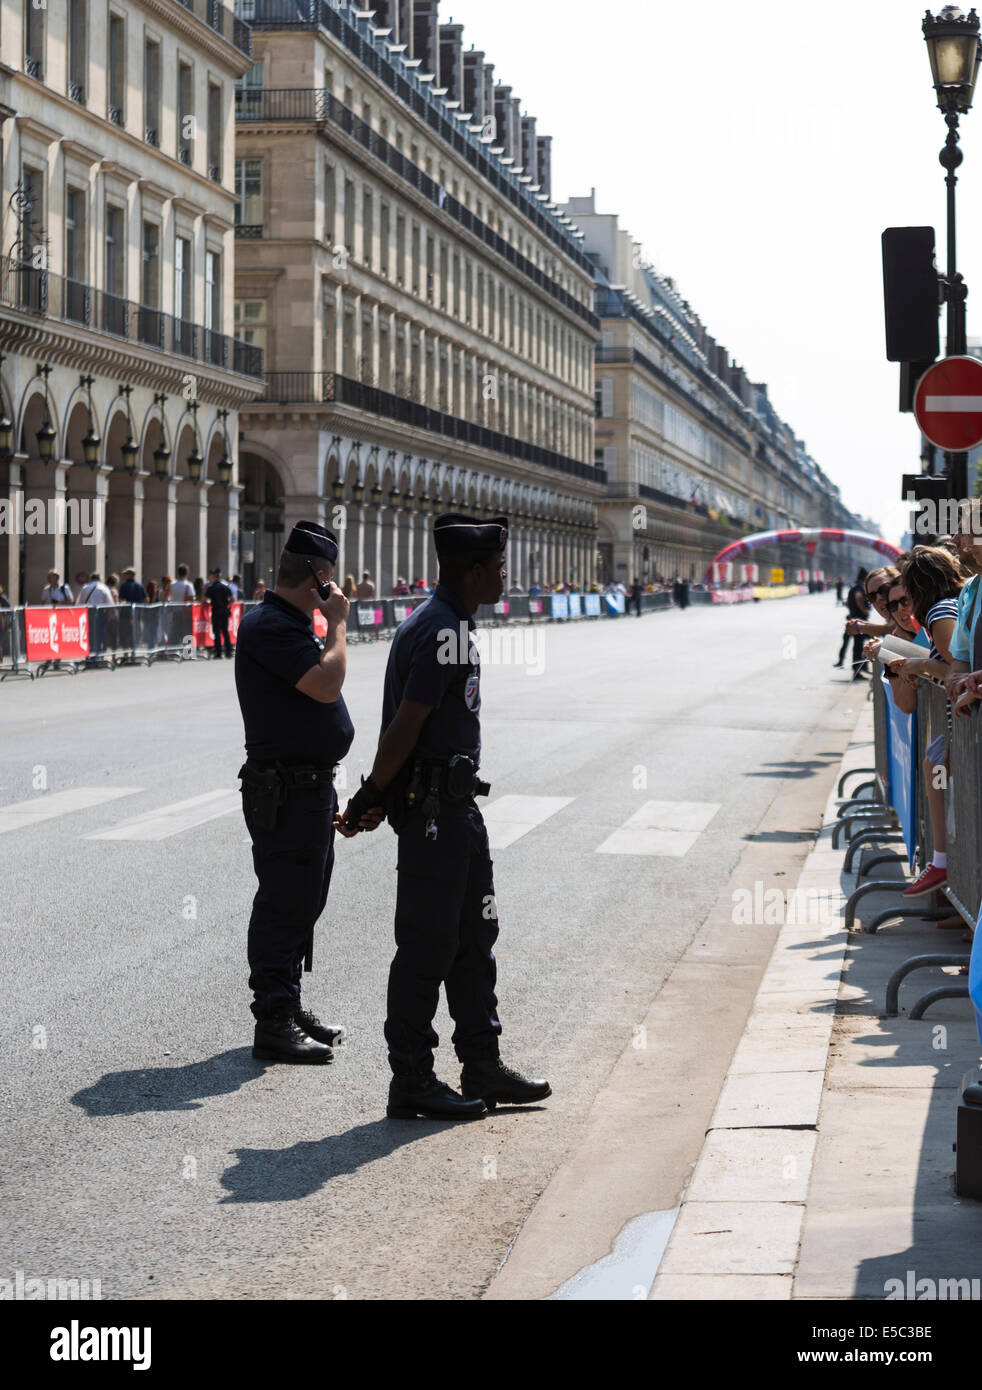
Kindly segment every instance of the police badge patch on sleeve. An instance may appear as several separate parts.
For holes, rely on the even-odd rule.
[[[464,696],[466,705],[469,710],[474,711],[478,710],[480,706],[480,676],[478,671],[468,676],[465,687]]]

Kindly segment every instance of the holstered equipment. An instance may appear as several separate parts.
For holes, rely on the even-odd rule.
[[[409,762],[387,791],[385,802],[387,818],[397,834],[404,828],[412,811],[421,810],[427,821],[427,833],[434,839],[442,798],[452,803],[464,801],[476,796],[487,796],[490,792],[490,784],[478,778],[474,760],[467,755],[458,754],[445,761],[416,759]]]

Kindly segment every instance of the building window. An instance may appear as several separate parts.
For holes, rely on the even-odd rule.
[[[245,119],[259,119],[262,114],[264,78],[264,65],[262,60],[257,60],[244,76],[236,79],[235,86],[239,117]]]
[[[193,164],[193,141],[195,130],[195,122],[193,112],[193,71],[190,63],[178,62],[178,99],[177,103],[178,117],[177,151],[180,162],[187,165]]]
[[[373,196],[370,190],[366,188],[363,193],[363,210],[362,221],[363,243],[363,261],[367,266],[372,266],[374,259],[373,250],[374,230],[373,207]]]
[[[142,255],[141,300],[139,333],[140,341],[158,347],[163,347],[163,321],[159,309],[159,227],[154,223],[144,220],[143,227]]]
[[[258,235],[261,230],[263,222],[262,191],[262,161],[258,159],[240,159],[235,161],[235,186],[237,197],[235,216],[236,227],[251,229],[251,234]]]
[[[87,0],[69,0],[68,19],[68,72],[69,80],[68,93],[71,99],[81,104],[85,102],[87,55]]]
[[[325,168],[324,219],[324,238],[329,249],[333,250],[336,231],[335,226],[337,209],[335,173],[334,166],[327,162]]]
[[[343,244],[349,255],[353,255],[354,241],[355,211],[355,186],[352,180],[346,179],[344,186],[344,227]]]
[[[89,292],[86,284],[85,215],[85,192],[67,187],[65,209],[65,311],[68,318],[76,322],[86,322],[88,318]]]
[[[41,81],[44,75],[45,15],[47,11],[43,8],[36,8],[32,0],[24,0],[25,66],[26,74]]]
[[[380,273],[385,276],[389,276],[390,240],[390,209],[387,203],[381,202],[380,207]]]
[[[234,308],[235,330],[234,335],[237,339],[261,348],[265,356],[267,337],[266,314],[266,302],[262,300],[236,300]]]
[[[109,15],[108,90],[108,119],[115,125],[122,126],[125,122],[125,54],[125,22],[123,18],[114,14]]]
[[[213,181],[222,182],[222,93],[220,85],[209,83],[208,90],[208,175]]]
[[[105,326],[108,331],[123,334],[125,330],[125,267],[124,214],[122,209],[107,204],[105,230],[105,270],[104,274],[105,302]]]
[[[186,323],[192,320],[191,295],[192,279],[191,256],[191,241],[187,238],[179,236],[175,238],[175,286],[174,303],[175,315]]]
[[[160,44],[148,39],[145,44],[145,139],[147,143],[159,147],[160,105]]]
[[[218,253],[207,250],[205,258],[205,328],[216,332],[220,331],[221,323],[220,300],[220,257]]]

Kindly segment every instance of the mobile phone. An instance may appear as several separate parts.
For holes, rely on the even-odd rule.
[[[330,583],[323,583],[317,576],[317,571],[312,561],[308,559],[307,562],[313,576],[320,598],[324,601],[328,600],[331,596],[332,591]]]

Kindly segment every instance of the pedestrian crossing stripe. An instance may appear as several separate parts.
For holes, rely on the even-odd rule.
[[[689,851],[720,808],[720,803],[649,801],[608,837],[595,852],[606,854],[682,857]]]
[[[153,841],[165,839],[241,809],[241,795],[239,791],[221,788],[139,815],[106,830],[88,834],[80,838],[92,840],[129,841]]]
[[[86,787],[82,786],[59,792],[47,793],[29,800],[0,807],[0,834],[33,826],[58,816],[95,807],[120,798],[137,794],[142,788],[96,787]]]
[[[485,808],[483,814],[488,833],[490,848],[494,850],[505,848],[524,836],[569,804],[575,798],[519,795],[512,794],[500,797]]]

